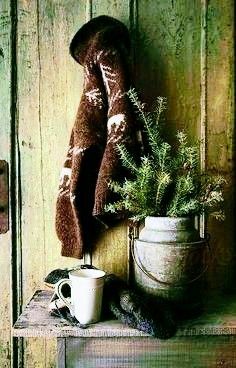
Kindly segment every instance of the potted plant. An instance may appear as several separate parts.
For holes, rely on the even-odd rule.
[[[176,136],[177,142],[171,145],[163,138],[162,127],[163,114],[166,108],[166,99],[158,96],[156,106],[153,112],[145,112],[145,106],[140,101],[135,90],[131,89],[128,94],[140,120],[146,137],[146,144],[138,163],[122,144],[117,146],[122,163],[130,171],[130,177],[121,182],[111,182],[110,187],[120,197],[115,202],[108,205],[105,210],[112,213],[121,212],[126,212],[129,218],[135,222],[145,222],[145,227],[140,231],[139,238],[134,241],[133,255],[135,262],[135,279],[137,284],[150,293],[164,296],[177,301],[183,301],[191,288],[192,294],[196,294],[192,285],[199,289],[199,281],[206,268],[204,262],[206,250],[206,239],[200,238],[199,233],[195,226],[196,220],[201,214],[213,216],[220,220],[224,219],[223,204],[223,189],[225,181],[221,176],[213,177],[201,171],[200,165],[199,148],[197,144],[189,144],[187,136],[183,131],[178,131]]]

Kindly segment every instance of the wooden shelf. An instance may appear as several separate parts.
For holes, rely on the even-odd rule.
[[[148,335],[125,325],[116,320],[111,320],[97,323],[86,329],[82,329],[71,325],[65,320],[52,316],[48,312],[48,305],[53,292],[47,290],[37,290],[25,308],[23,312],[13,327],[13,336],[18,337],[46,337],[50,338],[55,337],[147,337]],[[236,335],[236,296],[226,297],[222,297],[209,301],[206,307],[206,311],[202,315],[197,318],[183,322],[179,327],[176,336],[189,336],[212,335]]]

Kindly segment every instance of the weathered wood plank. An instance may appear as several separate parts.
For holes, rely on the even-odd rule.
[[[60,368],[66,368],[66,361],[65,356],[66,350],[66,342],[65,338],[58,338],[57,341],[57,367]]]
[[[40,40],[39,44],[41,61],[40,80],[41,87],[40,102],[41,129],[42,145],[42,170],[43,182],[45,238],[46,266],[48,271],[52,269],[55,265],[63,267],[74,265],[79,263],[78,261],[60,257],[60,246],[56,238],[54,229],[55,207],[55,199],[56,201],[59,174],[68,143],[71,130],[73,126],[74,119],[82,90],[83,78],[83,69],[69,56],[68,49],[70,40],[75,32],[86,20],[88,16],[88,6],[85,1],[81,6],[79,10],[76,3],[65,4],[64,2],[56,3],[40,3],[39,11],[40,19],[39,28]],[[126,246],[126,227],[121,225],[116,230],[116,236],[112,228],[108,233],[102,238],[95,250],[93,257],[94,264],[109,271],[114,272],[126,277],[126,257],[127,253]],[[118,256],[111,260],[110,254],[112,254],[116,248]],[[48,156],[54,159],[49,161]],[[55,162],[57,166],[57,172],[55,169]],[[68,17],[70,13],[70,23]],[[74,14],[73,20],[71,14]],[[51,52],[47,52],[50,48]],[[47,98],[50,94],[51,98]],[[58,147],[57,151],[54,147]]]
[[[9,229],[9,179],[8,181],[9,175],[9,169],[7,161],[3,160],[0,159],[0,234],[6,233]]]
[[[121,277],[125,280],[129,279],[128,278],[128,258],[127,235],[127,228],[126,223],[123,222],[105,231],[101,236],[94,248],[92,256],[92,261],[95,266],[99,268],[104,270],[109,273],[113,273]]]
[[[0,138],[1,142],[0,147],[0,159],[5,160],[10,164],[10,134],[11,118],[10,114],[11,92],[10,88],[11,76],[11,64],[10,39],[11,35],[10,2],[9,0],[4,0],[0,2],[0,81],[1,85],[0,102]],[[0,235],[0,266],[1,288],[0,317],[1,315],[0,334],[0,366],[8,368],[11,364],[11,333],[10,329],[11,321],[11,310],[9,306],[11,302],[11,290],[10,286],[11,274],[11,232],[9,232]]]
[[[77,75],[77,66],[68,55],[68,47],[70,38],[74,31],[71,14],[74,14],[74,22],[78,16],[83,17],[84,11],[82,6],[79,10],[76,3],[50,2],[23,1],[19,7],[20,16],[19,29],[19,69],[20,73],[19,84],[20,95],[19,104],[19,132],[21,145],[22,195],[23,206],[22,217],[22,243],[24,300],[28,299],[33,290],[41,285],[44,277],[51,269],[75,264],[75,260],[62,259],[54,228],[56,193],[58,185],[59,172],[69,139],[69,135],[76,110],[75,106],[78,101],[82,82],[79,73]],[[41,365],[50,366],[55,357],[55,342],[49,343],[26,340],[25,363],[27,367]],[[32,176],[29,181],[29,172]],[[72,90],[72,80],[74,83]]]
[[[44,213],[44,232],[43,237],[45,260],[45,271],[47,273],[56,267],[69,267],[82,263],[77,260],[61,257],[61,248],[55,232],[55,213],[57,193],[59,183],[60,171],[63,165],[69,143],[69,138],[73,125],[82,90],[83,78],[83,72],[82,67],[75,62],[69,54],[69,47],[70,41],[77,30],[86,20],[86,1],[82,2],[78,5],[76,1],[63,2],[65,1],[58,1],[54,2],[40,2],[38,11],[39,20],[39,47],[40,69],[40,116],[42,156],[42,163],[41,172],[43,193]]]
[[[19,130],[18,130],[20,146],[21,167],[22,209],[22,239],[23,293],[24,291],[23,302],[25,303],[32,293],[32,291],[42,279],[44,274],[44,259],[42,251],[43,246],[42,241],[42,235],[44,230],[43,217],[43,204],[41,174],[41,149],[39,112],[40,108],[39,103],[39,78],[40,66],[38,56],[37,12],[36,1],[23,1],[19,3],[18,47],[18,62],[19,78],[18,83],[19,91]]]
[[[138,89],[149,103],[157,94],[167,96],[169,110],[167,115],[166,130],[166,135],[173,135],[178,128],[183,128],[194,138],[204,138],[206,145],[206,151],[202,153],[203,165],[213,173],[223,173],[228,182],[226,193],[226,220],[223,224],[216,221],[209,221],[208,230],[211,234],[214,257],[209,270],[209,287],[214,288],[230,288],[235,277],[235,252],[233,248],[235,243],[233,205],[235,200],[233,167],[234,163],[233,143],[234,129],[234,91],[233,86],[234,80],[233,57],[234,53],[233,38],[233,13],[234,3],[229,0],[223,3],[219,1],[200,2],[196,1],[188,2],[182,1],[138,1],[138,29],[136,55],[137,63],[136,72]],[[204,28],[204,15],[206,19],[206,23]]]
[[[95,266],[108,272],[112,272],[120,276],[125,279],[128,279],[128,263],[127,240],[127,230],[126,223],[123,222],[112,228],[104,232],[95,246],[92,255],[92,261]],[[103,1],[93,0],[92,2],[91,13],[93,17],[104,15],[108,15],[117,18],[129,26],[129,1],[124,1],[120,0],[116,1],[108,0]]]
[[[91,16],[106,14],[116,17],[128,25],[129,15],[129,4],[137,3],[137,22],[132,25],[137,43],[135,47],[136,69],[136,84],[144,100],[151,103],[157,94],[167,96],[169,100],[169,110],[167,118],[167,135],[173,135],[177,128],[185,128],[193,138],[200,136],[201,96],[200,82],[202,78],[200,51],[201,21],[202,2],[196,0],[189,2],[184,0],[172,1],[136,1],[89,0],[81,2],[56,0],[39,1],[19,0],[19,28],[18,32],[19,50],[19,133],[22,177],[22,195],[23,207],[22,212],[23,300],[24,304],[34,290],[42,286],[43,277],[53,268],[75,265],[78,261],[60,256],[60,247],[54,231],[55,205],[58,184],[59,172],[62,165],[82,88],[82,69],[68,54],[68,46],[71,38],[78,28]],[[207,155],[207,166],[214,172],[218,170],[225,172],[229,182],[227,194],[226,222],[222,225],[211,221],[209,228],[216,258],[212,264],[209,278],[211,287],[228,288],[235,275],[235,258],[233,229],[234,219],[232,204],[234,200],[233,179],[233,79],[232,71],[233,59],[233,0],[228,0],[223,4],[218,0],[208,1],[209,5],[206,34],[207,38],[207,125],[206,129]],[[126,227],[122,224],[102,235],[94,250],[93,262],[96,266],[127,278],[127,264]],[[0,137],[8,137],[10,132],[9,115],[10,88],[9,47],[9,1],[0,1],[0,73],[2,85],[0,117],[4,124],[0,124]],[[0,257],[1,278],[4,291],[0,312],[4,319],[3,329],[0,329],[0,340],[3,347],[0,351],[0,366],[9,364],[9,312],[7,308],[9,301],[10,233],[1,236]],[[29,367],[54,366],[55,342],[50,343],[31,339],[26,341],[25,366]],[[0,150],[1,158],[9,160],[9,139],[4,139],[1,143]]]
[[[209,171],[215,174],[222,174],[228,182],[226,193],[226,220],[221,223],[214,220],[209,221],[209,225],[208,230],[212,236],[212,245],[214,256],[209,275],[209,283],[212,288],[222,289],[235,287],[235,279],[236,275],[235,268],[235,208],[235,177],[234,173],[235,155],[234,138],[235,140],[234,105],[234,12],[235,1],[229,0],[223,2],[216,0],[208,2],[207,21],[207,135],[206,158],[206,166]]]
[[[196,139],[199,135],[200,129],[200,46],[201,24],[201,2],[195,0],[190,2],[184,0],[172,1],[150,0],[148,1],[142,0],[138,2],[137,13],[136,44],[136,83],[143,99],[151,105],[158,95],[167,97],[168,101],[168,106],[166,126],[165,130],[167,137],[176,134],[177,129],[183,128],[189,133],[191,137]]]
[[[52,294],[52,290],[45,290],[41,291],[37,291],[28,304],[21,316],[15,324],[13,332],[14,336],[22,336],[22,334],[26,337],[45,337],[49,338],[54,337],[79,336],[96,337],[105,336],[109,337],[116,336],[127,336],[140,336],[140,332],[136,330],[128,328],[117,321],[103,322],[92,326],[88,329],[80,329],[74,326],[72,326],[65,320],[52,316],[48,312],[48,305]]]
[[[128,338],[99,338],[101,339],[92,338],[88,339],[84,338],[67,338],[65,351],[66,357],[66,367],[75,368],[95,367],[98,368],[117,368],[115,367],[138,368],[146,367],[155,368],[155,367],[168,368],[172,367],[179,368],[186,368],[191,367],[196,368],[231,367],[235,367],[236,359],[236,338],[231,336],[212,336],[196,337],[185,337],[172,339],[165,341],[149,338],[137,338],[132,337]]]
[[[128,27],[129,25],[129,5],[130,1],[125,1],[119,0],[113,1],[115,0],[105,0],[101,1],[97,0],[92,0],[92,4],[91,11],[92,17],[96,17],[102,15],[106,15],[114,17],[125,23]]]
[[[22,212],[21,220],[22,222],[22,276],[23,306],[30,297],[35,289],[41,285],[45,271],[45,266],[44,247],[42,234],[44,233],[44,214],[41,171],[42,163],[41,151],[42,149],[40,119],[39,120],[40,108],[40,87],[39,83],[40,73],[40,65],[38,43],[38,30],[37,1],[19,1],[18,14],[18,73],[19,103],[19,122],[18,137],[20,148],[20,152]],[[45,343],[43,339],[39,341],[33,339],[24,341],[24,366],[30,367],[44,366],[45,352]]]
[[[185,322],[180,328],[175,338],[163,341],[152,338],[145,334],[125,326],[116,321],[107,321],[98,323],[86,329],[79,329],[56,317],[49,316],[47,309],[49,300],[52,295],[51,291],[39,291],[35,295],[14,327],[14,335],[19,336],[27,336],[68,337],[61,340],[59,356],[61,366],[76,367],[114,367],[121,366],[125,362],[127,367],[140,366],[156,366],[157,362],[167,367],[189,366],[199,368],[212,367],[223,365],[233,367],[236,361],[236,316],[232,313],[236,306],[236,296],[225,298],[221,297],[213,302],[209,299],[209,309],[199,318]],[[78,338],[69,338],[73,336]]]
[[[61,248],[55,232],[55,209],[60,172],[67,150],[70,134],[79,102],[82,89],[83,78],[82,77],[82,68],[73,60],[69,54],[69,44],[72,37],[76,30],[86,21],[86,2],[64,1],[46,2],[39,2],[38,13],[38,26],[39,38],[38,42],[39,52],[38,56],[40,63],[39,88],[40,110],[39,114],[41,139],[41,174],[43,205],[43,215],[44,231],[41,236],[43,245],[41,251],[44,256],[44,271],[46,276],[52,269],[60,267],[64,268],[74,266],[80,263],[78,260],[61,257]],[[45,346],[45,365],[50,367],[55,358],[56,347],[55,340],[47,342]]]
[[[130,328],[116,320],[108,321],[103,321],[93,325],[86,329],[79,329],[78,327],[70,325],[66,320],[63,320],[58,317],[51,316],[48,312],[48,306],[53,291],[44,290],[37,291],[14,326],[13,332],[14,336],[35,337],[67,337],[71,336],[78,337],[125,337],[150,336],[133,328]],[[206,304],[204,312],[199,317],[181,322],[178,330],[176,336],[221,335],[236,335],[236,316],[235,312],[236,306],[236,295],[227,296],[220,295],[209,299]]]

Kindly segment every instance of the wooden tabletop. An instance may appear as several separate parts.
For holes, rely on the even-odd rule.
[[[75,326],[70,325],[68,321],[50,315],[48,311],[48,305],[53,292],[49,290],[37,290],[18,319],[13,327],[13,336],[18,337],[107,337],[144,337],[148,335],[125,325],[116,320],[111,320],[97,323],[85,329],[81,329]],[[236,296],[220,297],[209,302],[204,313],[196,319],[186,321],[180,325],[176,336],[222,335],[236,335]]]

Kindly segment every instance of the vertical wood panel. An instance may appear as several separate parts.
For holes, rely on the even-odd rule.
[[[22,247],[24,303],[31,296],[32,288],[36,286],[35,281],[36,279],[40,280],[44,271],[44,257],[41,256],[43,245],[42,241],[43,227],[43,206],[42,193],[41,170],[41,150],[40,129],[39,112],[40,108],[39,103],[39,78],[40,68],[38,56],[37,8],[37,1],[22,1],[19,5],[18,47],[18,65],[19,111],[19,135],[21,166],[22,202]]]
[[[10,63],[11,59],[10,48],[11,20],[10,22],[10,1],[5,0],[0,2],[0,81],[1,85],[0,102],[0,159],[3,159],[10,163],[10,129],[11,119],[10,114],[11,92],[10,88],[11,74],[10,75],[11,70]],[[10,367],[11,361],[11,336],[10,332],[11,318],[11,310],[10,306],[11,300],[10,288],[11,270],[11,235],[10,231],[8,233],[0,235],[0,269],[1,289],[0,312],[1,319],[0,328],[0,367]]]
[[[84,1],[79,3],[75,1],[55,1],[39,2],[38,13],[39,21],[38,25],[39,37],[40,85],[40,111],[39,115],[41,131],[41,158],[42,162],[41,173],[43,199],[44,231],[42,238],[44,245],[44,276],[53,269],[60,267],[64,268],[79,264],[79,260],[61,257],[61,247],[55,232],[55,207],[60,173],[66,154],[70,135],[73,125],[82,90],[83,78],[82,68],[75,62],[69,54],[69,46],[71,38],[77,30],[86,20],[86,2]],[[45,367],[50,367],[55,360],[56,344],[56,340],[46,343]]]
[[[92,16],[104,14],[113,16],[131,26],[134,45],[136,85],[143,99],[151,104],[157,95],[168,96],[169,108],[166,126],[166,136],[173,136],[177,128],[185,128],[193,138],[200,137],[202,120],[200,83],[202,79],[201,58],[201,25],[202,1],[141,0],[137,1],[107,0],[85,0],[81,1],[69,0],[18,0],[19,8],[18,46],[19,92],[19,137],[21,162],[22,202],[22,256],[23,304],[27,301],[35,289],[43,286],[43,278],[53,268],[70,266],[78,264],[77,260],[60,256],[60,246],[55,233],[55,206],[59,175],[66,152],[82,90],[83,70],[69,55],[68,48],[71,38],[80,26]],[[227,221],[223,224],[210,222],[209,229],[213,236],[213,246],[217,257],[212,266],[209,278],[211,287],[228,287],[234,275],[235,261],[233,228],[233,133],[233,46],[232,42],[233,24],[233,0],[209,0],[207,23],[207,111],[206,143],[207,147],[207,167],[214,172],[219,170],[225,173],[229,182],[227,197]],[[9,160],[10,107],[9,1],[0,1],[0,48],[1,105],[0,114],[0,137],[5,137],[0,146],[0,157]],[[93,253],[93,264],[127,278],[127,236],[125,223],[103,233]],[[0,307],[0,315],[5,317],[0,330],[0,366],[9,366],[8,354],[10,334],[9,330],[10,320],[8,305],[10,288],[10,233],[1,236],[0,255],[1,284],[5,289]],[[25,341],[25,367],[53,367],[55,363],[55,342],[32,338]]]
[[[19,1],[18,16],[18,72],[19,104],[19,135],[21,175],[22,203],[22,260],[23,306],[31,296],[33,291],[41,285],[45,270],[44,247],[43,241],[44,225],[43,220],[44,216],[43,209],[41,170],[42,165],[40,123],[39,117],[40,107],[39,92],[40,94],[39,85],[40,69],[38,43],[38,32],[37,1]],[[39,367],[39,361],[43,361],[45,354],[45,345],[43,340],[32,339],[24,341],[24,366],[30,367]]]
[[[199,135],[200,127],[200,46],[201,24],[201,2],[196,0],[190,2],[185,0],[172,1],[168,0],[164,1],[160,0],[139,0],[137,9],[138,15],[138,21],[137,48],[136,52],[137,60],[137,85],[142,95],[144,100],[151,104],[158,95],[168,97],[168,107],[166,127],[166,135],[173,135],[177,129],[183,128],[194,138]]]
[[[218,0],[210,0],[208,5],[207,28],[207,32],[208,36],[207,41],[208,48],[207,57],[207,140],[206,165],[210,172],[223,174],[228,182],[226,193],[226,218],[225,222],[219,223],[214,220],[209,222],[209,231],[212,236],[212,245],[215,258],[211,267],[210,282],[211,287],[221,290],[235,287],[235,192],[235,152],[234,141],[235,137],[234,116],[234,1],[228,0],[223,2]]]
[[[129,0],[124,1],[120,0],[115,0],[117,1],[111,0],[105,0],[101,1],[97,0],[92,0],[92,17],[95,17],[101,15],[108,15],[114,17],[123,22],[128,26],[129,16]]]
[[[126,279],[128,276],[128,264],[127,241],[127,230],[126,223],[120,223],[115,227],[108,230],[103,234],[101,236],[97,244],[95,245],[92,257],[94,265],[103,269],[108,272],[112,272]],[[92,0],[92,16],[94,17],[105,14],[116,18],[123,22],[129,27],[129,1],[124,1],[120,0],[118,1],[106,0],[102,1],[96,0]]]
[[[136,52],[138,64],[137,69],[137,86],[149,103],[157,95],[163,95],[168,97],[168,110],[166,128],[166,135],[172,135],[179,128],[183,128],[194,138],[204,138],[206,147],[202,152],[202,166],[214,173],[223,173],[228,181],[228,187],[226,193],[226,220],[223,224],[216,221],[209,221],[208,231],[212,234],[213,260],[209,274],[210,287],[217,290],[232,287],[232,280],[235,276],[234,223],[234,209],[233,140],[233,85],[234,78],[232,69],[234,64],[233,59],[233,2],[229,0],[223,3],[219,1],[195,1],[189,2],[184,0],[174,1],[144,1],[140,0],[138,8],[138,48]],[[206,16],[206,25],[204,21],[203,16]],[[209,3],[208,9],[203,7]],[[207,161],[205,164],[205,153]]]
[[[23,287],[24,302],[31,296],[34,290],[43,286],[43,277],[54,268],[75,265],[78,261],[60,257],[60,247],[55,232],[55,206],[60,170],[65,156],[71,130],[81,92],[82,79],[78,67],[69,55],[68,48],[71,37],[77,28],[85,21],[83,5],[79,7],[77,2],[71,1],[66,3],[62,1],[52,2],[24,1],[20,2],[19,46],[19,88],[20,92],[19,103],[19,116],[21,151],[22,193],[22,229]],[[32,367],[53,366],[55,359],[55,341],[44,341],[40,339],[26,339],[25,344],[25,366]]]
[[[83,338],[79,339],[75,338],[67,338],[65,351],[66,359],[66,367],[71,368],[89,368],[93,367],[100,368],[115,368],[119,367],[132,368],[204,368],[222,367],[233,368],[235,365],[236,353],[235,349],[236,343],[234,336],[212,336],[190,337],[184,337],[172,338],[169,340],[164,340],[149,338],[126,338],[122,337],[104,338]]]
[[[82,92],[83,76],[82,68],[75,62],[69,54],[69,45],[73,35],[77,30],[86,20],[86,1],[79,3],[72,1],[67,2],[63,1],[47,2],[39,2],[39,48],[40,70],[40,105],[41,149],[42,165],[41,169],[43,193],[44,223],[44,232],[43,237],[45,260],[45,273],[47,273],[56,267],[65,267],[74,266],[80,261],[60,256],[61,248],[55,232],[55,207],[59,182],[60,171],[63,165],[69,143],[69,139]]]

